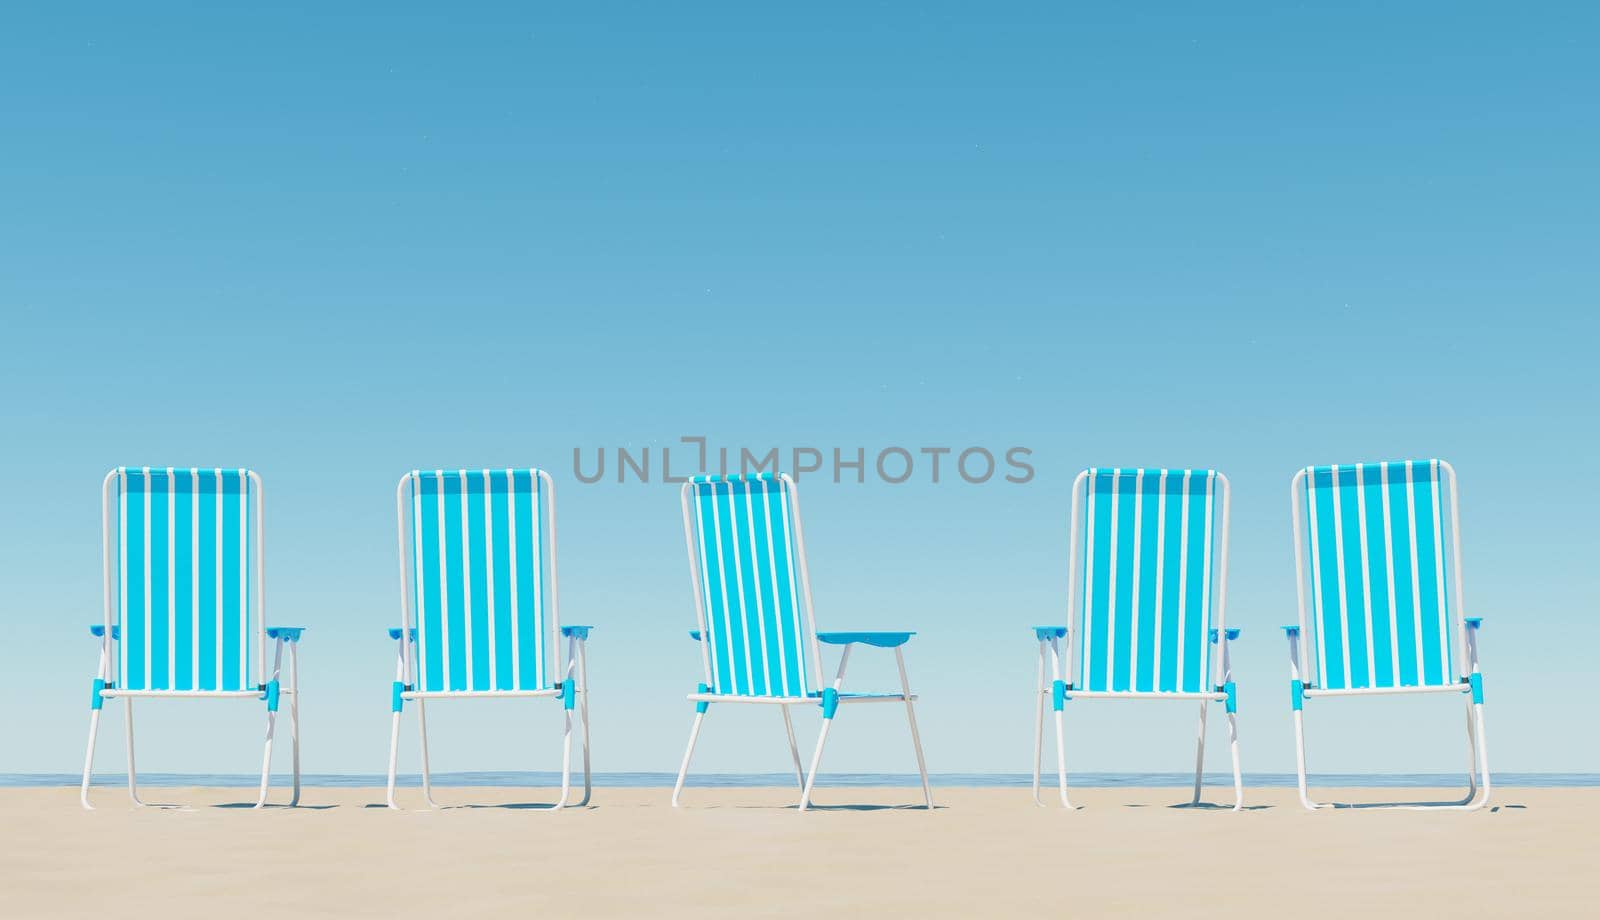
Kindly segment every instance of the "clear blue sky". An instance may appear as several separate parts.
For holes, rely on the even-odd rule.
[[[305,768],[315,772],[378,772],[384,764],[396,597],[392,496],[398,474],[413,467],[544,465],[557,476],[565,619],[591,623],[598,769],[672,770],[680,754],[700,663],[674,487],[576,483],[572,449],[672,444],[685,434],[739,447],[1029,446],[1038,475],[1027,485],[802,483],[818,617],[824,627],[915,627],[910,657],[932,770],[1023,772],[1030,756],[1034,651],[1027,625],[1062,618],[1069,482],[1085,464],[1216,466],[1234,481],[1232,599],[1246,769],[1292,770],[1284,643],[1276,627],[1294,618],[1287,481],[1305,463],[1441,455],[1461,473],[1467,606],[1483,617],[1492,765],[1506,770],[1600,770],[1600,743],[1583,731],[1597,645],[1596,498],[1582,470],[1596,451],[1600,70],[1592,5],[1411,4],[1049,5],[586,5],[584,9],[396,4],[356,14],[304,3],[254,7],[70,4],[6,12],[0,22],[0,455],[6,486],[0,509],[0,772],[78,768],[95,648],[84,627],[99,616],[98,480],[114,464],[249,465],[266,478],[271,618],[305,624]],[[1454,771],[1465,765],[1458,701],[1315,705],[1314,769]],[[438,769],[551,768],[557,760],[556,706],[441,704],[433,725]],[[144,769],[247,772],[256,765],[260,704],[172,703],[143,707]],[[1075,769],[1182,770],[1191,759],[1191,706],[1086,704],[1073,710]],[[717,713],[698,760],[705,770],[786,770],[776,713]],[[885,710],[848,713],[827,760],[834,769],[911,770],[901,720]],[[892,665],[861,655],[858,686],[890,679]],[[101,765],[120,770],[114,717]]]

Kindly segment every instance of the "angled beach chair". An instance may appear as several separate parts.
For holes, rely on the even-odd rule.
[[[394,809],[400,723],[405,701],[417,702],[424,798],[430,807],[438,807],[432,796],[426,725],[426,702],[439,699],[546,698],[561,702],[564,712],[562,783],[556,809],[566,806],[570,791],[572,716],[576,707],[581,721],[584,793],[579,805],[589,802],[591,786],[586,660],[586,642],[591,626],[560,625],[556,553],[555,495],[550,475],[538,469],[412,471],[401,478],[396,489],[402,604],[401,626],[388,632],[398,643],[396,677],[391,690],[392,723],[386,801]]]
[[[90,809],[89,791],[97,733],[104,700],[121,698],[124,702],[128,793],[140,806],[134,755],[133,703],[136,699],[189,698],[265,700],[267,723],[257,808],[266,804],[275,724],[281,698],[287,695],[293,756],[293,806],[300,796],[297,670],[297,649],[304,627],[264,627],[262,481],[254,472],[240,469],[121,468],[109,472],[103,483],[103,621],[89,629],[101,646],[91,699],[91,719],[80,796],[83,806]],[[279,683],[285,646],[289,649],[288,685]],[[266,667],[267,642],[274,642],[273,663]]]
[[[684,484],[680,497],[699,628],[689,634],[700,646],[705,679],[689,697],[697,711],[670,802],[677,807],[700,729],[712,704],[771,704],[782,710],[801,795],[799,810],[808,808],[826,739],[839,707],[847,703],[904,703],[927,808],[933,804],[902,651],[913,632],[816,632],[796,484],[787,474],[699,476]],[[857,644],[894,650],[900,681],[900,692],[878,693],[843,692],[842,687],[851,651]],[[808,771],[802,769],[789,708],[796,705],[820,706],[823,722]],[[833,681],[823,681],[820,644],[843,646]]]
[[[1483,717],[1483,688],[1477,650],[1478,618],[1464,616],[1460,565],[1459,506],[1455,472],[1445,461],[1433,459],[1312,467],[1297,472],[1290,483],[1300,623],[1284,627],[1288,639],[1299,792],[1303,806],[1312,809],[1334,806],[1312,800],[1307,789],[1303,707],[1308,698],[1452,692],[1465,698],[1469,756],[1467,796],[1457,802],[1400,804],[1387,807],[1477,809],[1487,803],[1491,791]],[[1481,793],[1474,773],[1481,773]]]
[[[1243,807],[1236,720],[1237,700],[1228,648],[1241,631],[1225,625],[1228,537],[1229,488],[1226,476],[1211,470],[1117,469],[1092,468],[1079,474],[1073,483],[1067,625],[1034,627],[1039,649],[1033,792],[1040,805],[1040,772],[1046,699],[1054,712],[1059,791],[1062,805],[1070,807],[1065,765],[1064,712],[1068,701],[1099,699],[1161,699],[1200,702],[1193,804],[1200,803],[1208,708],[1214,702],[1225,703],[1234,777],[1235,811]]]

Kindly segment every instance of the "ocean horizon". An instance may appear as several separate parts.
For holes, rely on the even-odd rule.
[[[1463,784],[1463,774],[1370,773],[1356,774],[1311,774],[1310,783],[1323,787],[1395,788],[1448,787]],[[548,771],[486,772],[434,773],[433,784],[451,787],[536,787],[560,785],[560,773]],[[1080,787],[1187,787],[1193,783],[1192,773],[1147,773],[1093,772],[1069,775],[1069,784]],[[259,774],[140,773],[139,785],[155,787],[256,787]],[[1600,773],[1517,773],[1493,774],[1496,787],[1549,788],[1600,787]],[[1030,787],[1032,775],[1016,773],[930,773],[931,785],[944,788],[997,788]],[[778,787],[795,785],[793,773],[691,774],[685,785],[692,787]],[[838,773],[819,776],[818,787],[906,787],[920,784],[916,773]],[[593,786],[616,788],[671,788],[677,775],[669,772],[614,772],[593,774]],[[77,773],[0,773],[0,788],[76,787],[82,779]],[[301,786],[339,788],[382,787],[387,781],[383,774],[303,774]],[[1296,775],[1287,773],[1245,773],[1245,787],[1295,787]],[[93,786],[125,786],[126,774],[96,773]],[[1205,786],[1231,787],[1231,774],[1205,774]],[[401,774],[397,786],[420,787],[420,774]],[[273,774],[273,785],[288,785],[292,778],[286,774]],[[1046,772],[1041,781],[1048,786],[1055,784],[1053,774]],[[582,785],[581,773],[574,772],[573,783]]]

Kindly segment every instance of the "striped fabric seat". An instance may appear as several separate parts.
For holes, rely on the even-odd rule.
[[[797,523],[792,516],[789,485],[768,473],[752,476],[696,477],[688,488],[687,499],[696,531],[691,550],[706,637],[705,647],[713,692],[726,695],[801,697],[811,694],[822,685],[798,572]]]
[[[1088,470],[1081,517],[1074,535],[1074,572],[1081,541],[1083,577],[1075,598],[1075,653],[1078,659],[1070,687],[1099,692],[1213,692],[1209,635],[1215,613],[1220,625],[1220,597],[1213,587],[1218,537],[1217,474],[1212,470],[1096,469]]]
[[[124,690],[238,691],[257,688],[256,676],[263,668],[257,657],[263,643],[253,565],[255,516],[253,476],[246,470],[118,468],[115,475],[116,546],[109,556],[115,563],[115,619],[118,629],[117,685]]]
[[[1306,561],[1301,577],[1301,591],[1309,590],[1314,623],[1311,632],[1319,687],[1337,690],[1448,685],[1457,681],[1453,615],[1447,590],[1446,535],[1439,460],[1415,460],[1306,468],[1297,480],[1305,510],[1305,531],[1300,548]]]
[[[488,470],[416,471],[411,474],[410,532],[411,556],[408,624],[417,628],[415,686],[422,692],[526,691],[551,689],[560,677],[554,666],[557,629],[554,601],[554,549],[549,540],[551,493],[540,470]]]

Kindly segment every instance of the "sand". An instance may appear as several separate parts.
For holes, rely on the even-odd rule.
[[[4,855],[0,860],[0,912],[9,917],[60,916],[426,916],[567,917],[588,916],[1040,916],[1125,914],[1204,916],[1599,916],[1600,789],[1498,789],[1492,808],[1475,813],[1305,812],[1290,789],[1251,790],[1246,813],[1170,807],[1188,798],[1185,789],[1078,789],[1079,809],[1037,808],[1023,789],[937,789],[937,811],[897,806],[920,799],[913,790],[821,788],[817,812],[797,814],[790,789],[687,789],[683,809],[671,809],[664,789],[597,789],[590,807],[553,813],[506,804],[549,801],[546,790],[438,789],[440,802],[490,802],[490,806],[392,812],[381,807],[382,790],[307,788],[301,808],[243,809],[249,790],[149,788],[146,801],[191,803],[186,809],[133,808],[119,788],[96,788],[97,811],[79,810],[76,789],[0,789]],[[1413,800],[1428,790],[1338,790],[1344,801]],[[420,791],[407,789],[402,804],[419,809]]]

